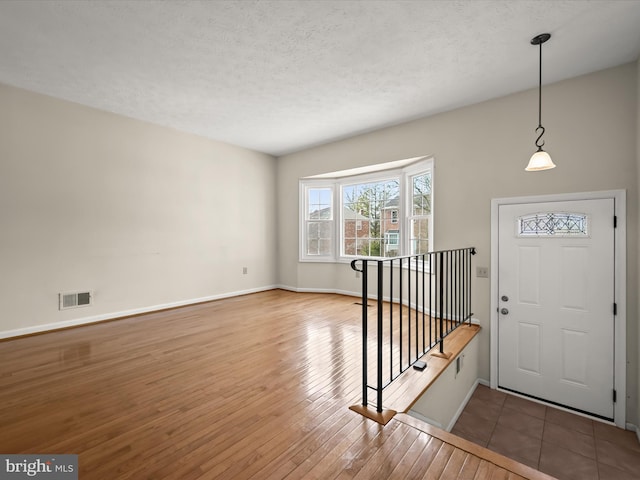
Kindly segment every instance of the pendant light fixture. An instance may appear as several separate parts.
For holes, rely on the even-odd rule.
[[[531,40],[531,45],[539,45],[539,124],[535,131],[539,133],[535,143],[537,150],[532,156],[525,170],[528,171],[538,171],[551,169],[556,167],[548,153],[542,149],[545,142],[541,140],[545,132],[545,128],[542,126],[541,119],[541,101],[542,79],[542,44],[549,40],[551,36],[548,32],[538,35]]]

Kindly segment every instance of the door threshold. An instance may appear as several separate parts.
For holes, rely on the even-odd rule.
[[[497,386],[496,390],[525,399],[533,401],[540,404],[548,406],[573,414],[587,418],[597,420],[604,423],[616,426],[614,419],[610,417],[606,417],[574,408],[558,403],[513,390],[506,387]]]

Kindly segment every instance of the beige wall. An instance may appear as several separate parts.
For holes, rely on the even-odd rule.
[[[445,249],[469,246],[477,247],[476,266],[490,266],[490,202],[492,198],[528,195],[622,189],[627,189],[628,233],[628,350],[631,354],[627,378],[628,398],[628,421],[637,423],[638,370],[637,366],[638,338],[638,209],[637,138],[636,115],[637,65],[634,63],[546,86],[543,91],[543,123],[547,129],[545,137],[547,149],[559,168],[549,171],[528,174],[524,168],[533,151],[537,121],[537,90],[530,90],[282,157],[278,162],[279,260],[279,283],[294,288],[358,291],[358,282],[347,265],[298,263],[298,181],[300,177],[424,155],[435,155],[434,209],[435,221],[435,249]],[[479,347],[481,359],[480,376],[489,380],[489,324],[490,284],[488,279],[474,278],[473,310],[483,326]]]
[[[450,432],[476,387],[479,378],[478,373],[479,339],[476,335],[458,356],[450,364],[427,390],[423,393],[412,407],[408,413]],[[457,358],[461,358],[460,371],[456,373]]]
[[[25,91],[0,85],[0,313],[0,334],[19,333],[79,319],[98,317],[137,309],[266,288],[276,284],[275,159],[270,156]],[[90,289],[95,293],[94,306],[58,312],[57,293]],[[246,265],[249,274],[241,274]]]

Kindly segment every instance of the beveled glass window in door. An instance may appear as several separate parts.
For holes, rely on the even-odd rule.
[[[560,236],[565,237],[588,236],[588,218],[587,214],[558,212],[546,212],[522,216],[517,219],[517,233],[519,237],[526,237],[530,236],[543,237]]]

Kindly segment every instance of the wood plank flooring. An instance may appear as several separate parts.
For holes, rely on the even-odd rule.
[[[474,449],[452,435],[439,438],[437,431],[400,415],[384,427],[347,409],[360,399],[360,307],[352,297],[323,294],[304,294],[276,290],[87,326],[0,342],[0,453],[78,453],[81,480],[148,479],[286,479],[533,478],[549,478],[515,462]]]

